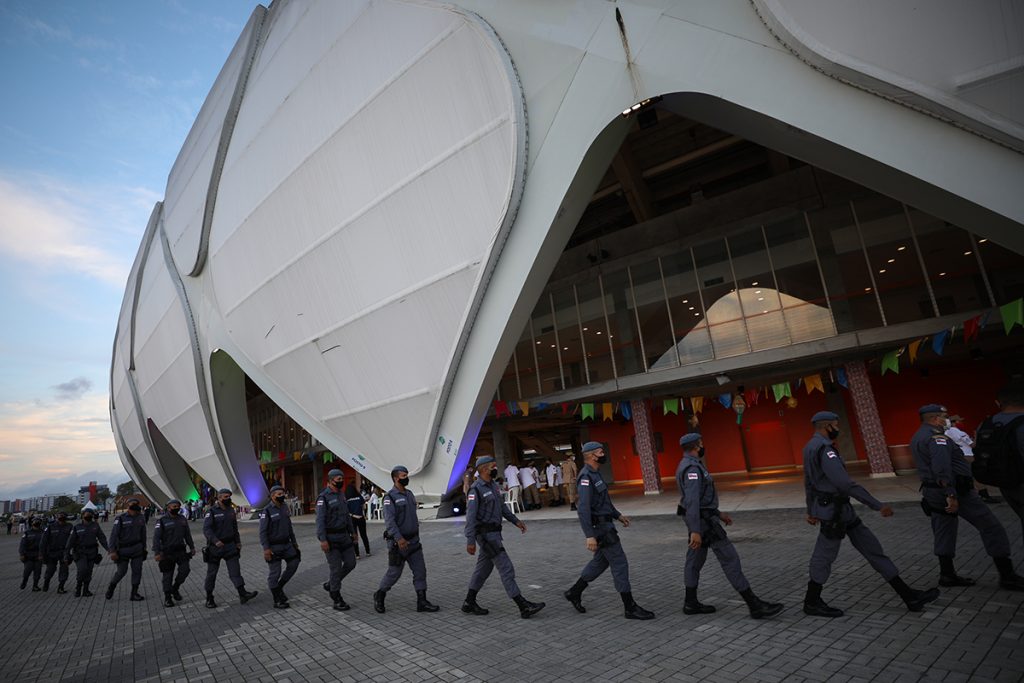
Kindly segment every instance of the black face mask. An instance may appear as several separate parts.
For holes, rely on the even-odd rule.
[[[57,518],[58,522],[62,523],[66,522],[66,516],[62,515]]]
[[[230,507],[232,503],[231,498],[221,499],[221,505],[226,508]]]
[[[274,497],[274,501],[279,504],[283,502],[285,500],[285,496],[284,495],[281,495]]]
[[[171,515],[178,515],[180,511],[180,508],[174,507],[172,508],[168,508],[167,512]]]
[[[699,447],[697,452],[699,457],[703,459],[705,455],[705,450],[704,446],[700,446],[702,447]]]
[[[600,464],[605,464],[607,461],[608,456],[605,454],[603,454],[597,457],[597,463]]]
[[[399,478],[397,481],[401,486],[406,487],[408,486],[410,479],[407,477],[402,477],[404,478]]]
[[[83,515],[83,519],[85,522],[89,522],[93,520],[93,516],[90,514],[86,514],[88,515]]]
[[[136,504],[134,504],[129,506],[129,510],[137,512],[141,510],[141,506]]]
[[[827,430],[827,435],[830,440],[834,440],[838,437],[839,433],[840,433],[838,429],[829,427]]]
[[[490,471],[490,475],[491,479],[495,479],[498,475],[498,471],[497,468],[492,468]]]
[[[337,489],[341,490],[343,483],[343,479],[338,479],[340,480],[332,481],[332,486]]]

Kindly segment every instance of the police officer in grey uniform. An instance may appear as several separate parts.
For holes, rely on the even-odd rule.
[[[285,503],[286,493],[282,486],[274,485],[270,490],[271,502],[260,511],[259,536],[265,560],[268,564],[268,586],[273,596],[275,608],[290,608],[288,599],[284,592],[284,587],[296,572],[301,559],[301,553],[293,529],[289,511]],[[282,576],[281,567],[282,559],[286,564],[285,570]]]
[[[922,591],[910,588],[899,576],[898,569],[885,554],[879,541],[858,516],[850,502],[851,496],[887,518],[894,514],[891,506],[882,504],[860,485],[851,480],[834,442],[839,433],[839,416],[833,412],[821,411],[811,417],[815,433],[803,449],[804,477],[808,524],[819,525],[820,532],[810,562],[809,570],[810,578],[804,603],[804,612],[811,616],[838,617],[843,615],[842,610],[828,606],[821,598],[822,589],[829,576],[843,538],[848,535],[852,544],[878,573],[887,581],[904,601],[909,611],[917,612],[940,595],[937,587]]]
[[[241,544],[236,515],[232,506],[230,489],[223,488],[218,491],[218,500],[209,509],[205,516],[203,531],[208,544],[202,553],[207,564],[207,571],[205,583],[206,608],[217,608],[213,593],[221,561],[225,561],[230,578],[238,593],[242,605],[258,595],[258,591],[247,592],[240,568],[240,554]]]
[[[406,466],[396,465],[390,473],[395,486],[383,498],[382,507],[389,553],[388,569],[373,596],[375,610],[379,613],[385,613],[385,597],[388,590],[398,581],[407,563],[413,572],[413,583],[417,596],[417,612],[437,612],[439,607],[429,602],[426,596],[426,566],[420,541],[416,499],[412,491],[407,488],[410,480]]]
[[[41,543],[44,532],[41,517],[34,517],[20,540],[19,549],[19,554],[24,567],[21,589],[25,589],[30,575],[33,580],[32,591],[37,592],[41,590],[38,584],[42,570],[43,558],[41,551]]]
[[[63,512],[58,512],[56,521],[49,523],[43,533],[40,553],[46,566],[42,591],[48,591],[53,576],[59,569],[57,593],[66,593],[65,584],[69,574],[69,562],[66,558],[65,548],[73,527],[67,520],[67,514]]]
[[[166,514],[157,520],[154,527],[152,549],[162,575],[162,584],[165,607],[175,607],[175,602],[183,599],[179,590],[190,572],[190,560],[195,554],[195,546],[188,521],[181,513],[181,503],[176,499],[171,499],[165,505]],[[177,568],[177,577],[174,576]]]
[[[503,517],[519,528],[522,533],[526,533],[526,525],[518,519],[504,502],[503,496],[496,482],[497,470],[494,456],[485,455],[478,458],[475,465],[480,477],[468,488],[465,528],[468,554],[475,555],[480,550],[465,600],[461,608],[465,614],[486,615],[490,611],[477,605],[476,596],[495,566],[497,566],[502,583],[509,597],[513,599],[519,608],[522,619],[529,618],[542,610],[546,603],[532,603],[524,598],[515,580],[514,568],[503,545],[501,531]]]
[[[132,498],[128,501],[128,511],[117,516],[113,523],[109,542],[110,558],[116,563],[117,569],[106,590],[106,599],[111,599],[118,583],[127,573],[130,565],[132,570],[130,601],[140,601],[144,599],[138,592],[142,577],[143,562],[146,556],[146,519],[138,499]]]
[[[631,522],[617,510],[612,503],[605,483],[597,468],[607,460],[602,444],[595,442],[587,442],[582,449],[584,465],[577,478],[577,512],[579,521],[586,539],[586,547],[594,556],[585,567],[576,583],[564,593],[564,597],[581,613],[586,611],[581,602],[582,593],[589,583],[596,580],[610,565],[615,589],[620,593],[626,619],[652,620],[655,614],[637,605],[632,595],[628,572],[628,562],[613,521],[618,520],[626,528]]]
[[[930,518],[934,537],[934,552],[940,563],[940,586],[974,586],[974,580],[957,575],[953,562],[956,550],[958,521],[961,516],[979,531],[986,551],[992,558],[1000,576],[1000,586],[1007,590],[1024,591],[1024,579],[1013,570],[1009,540],[1005,529],[974,489],[970,466],[958,445],[944,434],[949,422],[946,407],[936,404],[928,404],[918,409],[922,424],[911,440],[911,448],[922,484],[922,508]]]
[[[716,607],[700,603],[696,595],[701,570],[707,558],[708,547],[714,552],[730,584],[743,597],[753,618],[758,619],[773,616],[783,610],[783,604],[763,601],[754,594],[742,570],[738,553],[721,525],[731,526],[733,520],[729,515],[720,511],[718,498],[713,479],[699,455],[704,450],[701,433],[689,433],[679,439],[684,455],[674,475],[681,494],[680,506],[686,511],[684,517],[689,533],[689,541],[684,570],[685,600],[683,610],[688,615],[713,613]]]
[[[99,525],[95,520],[95,512],[88,510],[82,514],[82,521],[74,526],[66,548],[67,560],[76,562],[76,584],[75,597],[93,597],[89,587],[94,566],[102,561],[102,557],[98,550],[101,545],[105,551],[109,549],[106,536]]]
[[[341,581],[356,567],[355,545],[358,541],[354,524],[349,515],[346,498],[343,492],[344,475],[340,469],[332,469],[328,474],[328,485],[319,495],[316,502],[316,533],[322,550],[326,556],[330,572],[329,581],[323,585],[333,599],[333,609],[343,611],[351,608],[340,595]]]

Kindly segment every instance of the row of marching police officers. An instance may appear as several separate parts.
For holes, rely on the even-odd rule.
[[[920,611],[939,596],[938,588],[916,590],[907,585],[877,539],[850,504],[853,499],[889,518],[894,511],[850,478],[838,449],[839,416],[825,410],[812,417],[813,434],[803,450],[807,522],[820,530],[811,557],[803,611],[811,616],[838,617],[844,614],[821,598],[844,537],[890,585],[910,611]],[[948,421],[947,408],[933,403],[920,408],[921,426],[910,443],[922,482],[924,511],[930,516],[941,586],[973,586],[974,581],[958,574],[953,566],[959,517],[979,529],[987,553],[992,557],[1004,589],[1024,592],[1024,578],[1014,573],[1006,531],[974,490],[970,466],[959,447],[943,434]],[[33,590],[48,590],[53,574],[59,569],[57,592],[63,593],[70,562],[77,563],[75,596],[90,596],[91,569],[100,562],[101,545],[118,567],[105,593],[110,600],[119,581],[131,570],[131,600],[142,600],[139,587],[146,550],[146,527],[139,501],[132,499],[127,512],[115,518],[109,542],[89,510],[73,528],[62,513],[43,531],[40,519],[25,533],[20,550],[25,567],[22,589],[34,575]],[[716,607],[698,601],[699,578],[709,550],[714,553],[732,587],[741,595],[754,619],[775,616],[784,605],[757,597],[742,571],[739,555],[724,529],[734,521],[721,509],[700,433],[688,433],[679,440],[684,454],[675,472],[687,532],[683,612],[689,615],[713,613]],[[591,559],[563,596],[578,612],[584,613],[583,591],[608,568],[628,619],[652,620],[654,613],[638,605],[632,595],[627,558],[614,522],[628,528],[631,521],[615,508],[599,467],[608,459],[603,444],[588,441],[582,448],[584,465],[577,478],[578,518]],[[477,559],[461,611],[483,616],[490,612],[477,602],[478,593],[496,567],[503,587],[525,619],[539,613],[546,603],[526,600],[516,583],[514,567],[502,541],[503,519],[525,533],[528,527],[510,510],[497,483],[496,459],[488,455],[476,459],[477,478],[468,491],[465,527],[466,551]],[[391,472],[393,487],[381,501],[389,552],[387,570],[372,598],[376,612],[386,612],[386,596],[408,565],[413,575],[417,612],[436,612],[439,608],[427,599],[426,568],[420,539],[416,497],[409,488],[409,469],[397,465]],[[343,578],[355,568],[356,530],[343,491],[343,473],[335,468],[328,473],[328,485],[316,499],[316,535],[329,566],[329,579],[323,585],[337,611],[351,608],[340,595]],[[268,567],[268,584],[276,608],[290,607],[285,588],[302,559],[281,486],[273,486],[270,503],[260,512],[259,538]],[[224,563],[243,604],[258,594],[246,590],[239,563],[241,543],[230,491],[223,488],[204,520],[207,607],[216,607],[213,593],[220,564]],[[182,598],[180,591],[196,548],[179,500],[170,500],[154,528],[152,548],[163,576],[164,605],[171,607]],[[37,587],[43,563],[47,568],[43,589]]]

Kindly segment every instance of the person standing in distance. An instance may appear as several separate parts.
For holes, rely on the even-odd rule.
[[[697,597],[700,573],[707,557],[708,547],[714,552],[729,582],[745,601],[753,618],[759,619],[776,615],[784,609],[782,604],[763,601],[754,594],[743,572],[737,551],[721,525],[731,526],[732,518],[718,509],[718,498],[713,479],[699,455],[703,449],[702,434],[690,432],[679,439],[684,455],[676,471],[675,478],[681,494],[681,505],[685,511],[684,517],[689,533],[684,573],[685,599],[683,610],[688,615],[713,613],[716,607],[700,603]]]
[[[605,483],[599,471],[599,466],[607,460],[603,445],[594,441],[585,443],[582,449],[585,464],[578,477],[577,486],[579,499],[577,512],[579,521],[586,539],[586,547],[594,556],[584,568],[575,584],[563,594],[577,611],[582,613],[586,611],[581,602],[582,593],[589,583],[596,580],[610,565],[615,588],[620,594],[624,607],[625,619],[653,620],[655,614],[637,605],[632,595],[627,559],[614,524],[616,519],[625,527],[630,526],[630,520],[619,512],[612,503]]]
[[[62,594],[66,593],[65,586],[69,573],[69,566],[70,562],[66,560],[65,553],[68,539],[72,531],[72,526],[67,520],[67,512],[59,512],[55,521],[50,523],[42,534],[40,553],[46,566],[46,571],[44,576],[43,591],[48,591],[53,575],[59,568],[57,593]]]
[[[42,570],[43,558],[41,550],[41,543],[44,532],[42,526],[42,518],[35,517],[24,532],[19,545],[19,555],[24,566],[21,589],[25,589],[30,575],[33,579],[32,591],[37,592],[41,590],[38,584]]]
[[[804,614],[826,617],[842,617],[843,611],[826,604],[821,597],[822,589],[828,578],[844,537],[848,535],[853,546],[902,598],[910,611],[917,612],[940,595],[936,587],[923,591],[911,589],[900,577],[898,569],[885,554],[879,541],[860,519],[850,503],[851,496],[887,518],[893,515],[892,507],[881,503],[860,485],[851,480],[834,442],[839,434],[839,416],[834,412],[820,411],[811,418],[815,433],[803,449],[804,477],[808,524],[819,526],[820,532],[810,561],[809,572],[810,576],[804,603]]]
[[[76,584],[75,597],[91,597],[90,584],[94,566],[102,561],[102,556],[98,550],[101,545],[104,550],[109,550],[107,539],[99,524],[95,520],[95,512],[88,510],[82,514],[82,521],[74,526],[66,548],[66,559],[75,562],[76,568]]]
[[[522,619],[530,618],[545,607],[545,603],[532,603],[524,598],[515,580],[514,567],[503,545],[501,530],[503,517],[520,529],[521,533],[526,533],[526,525],[517,518],[508,507],[495,480],[498,473],[493,456],[485,455],[478,458],[475,465],[480,477],[472,485],[467,495],[467,507],[465,527],[466,549],[468,554],[475,555],[479,544],[480,550],[464,603],[461,608],[464,613],[484,616],[490,612],[477,604],[476,596],[496,565],[507,595],[518,605]]]
[[[576,482],[578,475],[578,470],[573,452],[569,451],[566,454],[566,459],[561,463],[562,477],[565,486],[568,499],[570,503],[570,511],[577,511],[577,500],[578,496]]]
[[[349,515],[346,498],[343,492],[344,475],[340,469],[333,469],[328,472],[328,484],[319,495],[316,502],[316,534],[329,565],[329,581],[323,585],[332,597],[333,609],[341,611],[351,609],[343,599],[340,592],[342,580],[356,567],[355,545],[358,541],[354,524]]]
[[[181,503],[176,499],[171,499],[164,506],[166,514],[158,519],[154,527],[152,549],[162,575],[162,584],[165,607],[175,607],[175,602],[183,599],[179,590],[190,572],[190,560],[195,554],[195,546],[187,518],[181,511]],[[174,576],[177,568],[177,577]]]
[[[420,541],[416,499],[412,491],[407,488],[410,482],[408,470],[404,465],[396,465],[391,472],[393,487],[383,498],[383,515],[388,546],[388,568],[373,596],[375,610],[379,613],[385,613],[385,598],[388,591],[398,581],[407,563],[413,572],[413,583],[417,598],[417,612],[437,612],[440,608],[427,600],[426,566]]]
[[[142,508],[138,499],[131,497],[128,501],[128,510],[114,518],[109,544],[111,560],[116,564],[117,570],[108,585],[105,596],[107,600],[111,599],[118,583],[127,574],[130,564],[131,570],[131,601],[140,601],[145,598],[138,593],[142,577],[143,562],[146,556],[146,518],[142,513]]]
[[[282,486],[275,485],[270,488],[270,503],[261,510],[259,517],[259,538],[263,551],[264,559],[268,564],[268,587],[273,596],[275,608],[287,608],[291,606],[284,592],[284,587],[296,572],[301,559],[301,555],[293,529],[289,510],[285,502],[286,493]],[[282,560],[286,562],[285,572],[281,574],[281,565]]]
[[[934,539],[934,553],[938,557],[940,568],[939,586],[953,587],[974,585],[975,580],[957,575],[953,562],[955,554],[959,518],[963,518],[979,531],[986,552],[991,556],[1000,576],[1000,587],[1013,591],[1024,591],[1024,578],[1015,572],[1011,559],[1010,543],[1004,527],[976,492],[970,466],[965,459],[962,451],[944,432],[949,426],[948,414],[945,407],[938,404],[927,404],[919,409],[921,425],[911,440],[911,449],[922,484],[922,509],[930,518]]]
[[[238,593],[242,605],[258,595],[258,591],[247,592],[240,568],[240,558],[241,542],[237,522],[236,514],[232,505],[230,489],[223,488],[218,491],[218,499],[209,509],[204,518],[203,532],[208,544],[204,551],[204,559],[207,563],[207,573],[205,582],[206,608],[217,608],[213,593],[221,561],[226,563],[230,579]]]

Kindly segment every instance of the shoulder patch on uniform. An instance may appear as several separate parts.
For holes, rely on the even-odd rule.
[[[391,504],[391,501],[389,497],[386,497],[384,500],[383,505],[385,505],[386,506]]]
[[[699,477],[698,473],[694,472],[689,472],[687,476],[688,479],[695,480],[699,478]]]
[[[321,498],[317,500],[317,506],[322,506],[324,502],[324,500],[325,499]]]
[[[827,456],[830,458],[834,458],[838,457],[836,452],[834,450],[831,450],[827,451]]]
[[[934,435],[933,438],[937,444],[943,445],[947,445],[947,438],[943,435]]]
[[[265,518],[267,514],[266,511],[261,511],[260,516],[261,519]]]
[[[589,478],[582,478],[580,481],[580,485],[583,486],[589,486],[590,482]]]
[[[467,499],[468,501],[472,501],[476,499],[476,497],[475,493],[469,493]]]
[[[212,516],[212,511],[208,512],[207,512],[205,516],[206,517],[208,518]]]

